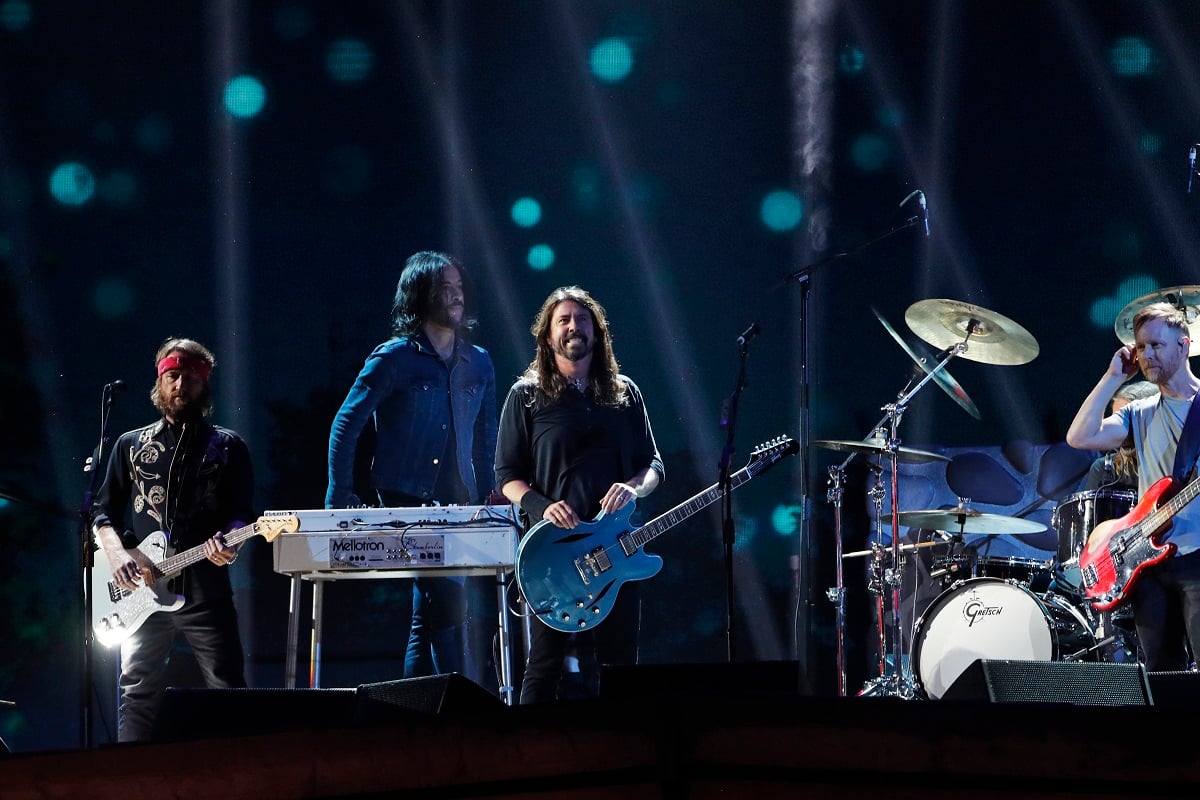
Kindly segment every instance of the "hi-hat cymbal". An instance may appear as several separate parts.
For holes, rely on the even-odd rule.
[[[983,512],[961,505],[951,509],[942,509],[907,511],[900,511],[897,515],[899,523],[909,527],[945,531],[949,533],[992,534],[1021,534],[1038,532],[1046,530],[1046,526],[1033,520]]]
[[[1016,365],[1028,363],[1038,356],[1040,348],[1033,336],[1016,322],[1000,314],[966,303],[945,299],[926,299],[915,303],[906,310],[905,319],[911,330],[923,340],[939,349],[947,349],[965,341],[968,346],[960,357],[977,362],[1002,365]]]
[[[874,438],[860,441],[848,440],[814,440],[812,444],[825,449],[873,455],[887,455],[889,451],[886,442],[881,439]],[[897,452],[897,460],[904,463],[917,463],[937,461],[951,461],[949,457],[937,453],[900,446],[896,448]]]
[[[1134,344],[1133,317],[1144,307],[1157,302],[1167,302],[1184,312],[1188,327],[1188,334],[1191,340],[1189,356],[1200,355],[1200,286],[1177,286],[1161,289],[1142,296],[1128,303],[1117,316],[1114,327],[1118,339],[1125,344]]]
[[[885,329],[915,363],[923,369],[925,373],[933,375],[934,382],[974,418],[981,419],[980,410],[945,367],[934,372],[932,364],[936,366],[936,362],[933,358],[919,356],[899,334],[890,325],[876,309],[872,308],[873,312]]]

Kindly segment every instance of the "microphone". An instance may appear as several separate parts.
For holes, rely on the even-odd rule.
[[[1196,171],[1197,145],[1193,145],[1189,150],[1189,163],[1187,187],[1186,193],[1190,195],[1192,191],[1193,181]]]
[[[117,379],[107,384],[105,388],[110,392],[114,394],[125,391],[127,387],[126,383],[122,379]]]
[[[743,347],[755,338],[760,333],[760,326],[756,323],[752,323],[743,333],[738,336],[737,343],[739,347]]]
[[[930,235],[929,216],[925,194],[921,190],[917,190],[916,194],[917,194],[919,204],[924,225],[924,234],[927,239]]]

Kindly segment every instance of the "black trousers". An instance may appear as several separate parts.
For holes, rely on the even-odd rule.
[[[1179,671],[1189,669],[1200,641],[1200,552],[1170,558],[1141,572],[1130,598],[1138,641],[1148,671]]]
[[[563,698],[564,680],[567,676],[566,659],[572,655],[578,662],[577,685],[572,688],[577,695],[587,697],[598,695],[601,665],[613,664],[626,665],[637,663],[640,622],[640,601],[638,585],[635,581],[624,586],[609,616],[595,628],[587,632],[565,633],[553,629],[538,620],[531,621],[529,649],[520,691],[520,704],[531,704],[552,702]]]
[[[159,611],[150,615],[144,624],[121,645],[121,672],[119,683],[118,742],[146,741],[152,738],[165,687],[166,671],[172,647],[178,634],[182,634],[193,651],[207,688],[245,688],[244,656],[233,597],[186,605],[174,612]]]

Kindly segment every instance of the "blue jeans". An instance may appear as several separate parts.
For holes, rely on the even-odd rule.
[[[404,678],[419,677],[463,671],[463,622],[466,616],[466,596],[464,579],[460,577],[432,577],[413,579],[413,609],[404,668]]]

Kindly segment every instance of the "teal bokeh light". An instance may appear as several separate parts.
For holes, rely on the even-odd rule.
[[[274,28],[281,38],[291,41],[299,40],[311,32],[314,25],[312,13],[308,8],[297,3],[288,3],[277,8],[273,17]]]
[[[771,524],[773,531],[781,536],[791,536],[797,533],[803,516],[802,506],[795,504],[780,504],[775,507],[771,516]]]
[[[1117,288],[1114,295],[1101,297],[1094,300],[1089,311],[1090,322],[1100,330],[1113,330],[1118,316],[1130,302],[1158,290],[1158,282],[1150,276],[1140,274],[1131,276],[1123,281]]]
[[[892,149],[887,140],[878,134],[870,133],[864,133],[855,138],[851,145],[850,156],[853,163],[858,169],[864,172],[878,172],[890,161]]]
[[[1159,71],[1161,61],[1157,51],[1141,37],[1128,36],[1117,39],[1110,50],[1110,63],[1114,72],[1118,75],[1128,77],[1140,77],[1155,74]]]
[[[1151,156],[1158,155],[1162,150],[1162,138],[1159,134],[1151,132],[1145,132],[1139,138],[1139,149],[1145,155]]]
[[[248,75],[241,75],[230,80],[226,86],[223,99],[226,110],[232,115],[238,118],[245,119],[251,118],[259,114],[265,105],[266,99],[266,89],[262,82],[254,76]]]
[[[327,50],[325,62],[326,70],[333,80],[343,83],[361,82],[369,76],[374,66],[374,53],[365,42],[352,38],[344,38],[332,42]]]
[[[105,319],[115,319],[125,316],[131,312],[134,302],[134,294],[132,289],[126,281],[115,278],[107,278],[100,281],[94,289],[92,299],[95,312],[98,317]]]
[[[0,26],[9,31],[15,32],[23,30],[29,27],[33,17],[32,5],[26,0],[5,0],[0,3]]]
[[[510,210],[511,217],[515,224],[524,228],[530,228],[538,224],[542,217],[542,210],[541,205],[535,198],[523,197],[514,202]]]
[[[553,248],[545,244],[537,244],[530,248],[527,255],[527,262],[531,268],[537,271],[544,271],[550,269],[554,262],[556,257]]]
[[[591,50],[589,61],[592,72],[599,80],[610,83],[618,82],[626,78],[631,73],[633,65],[633,54],[631,48],[622,38],[608,38],[600,41]]]
[[[862,72],[865,67],[865,55],[859,47],[852,45],[846,45],[840,50],[838,58],[838,68],[843,74],[850,75],[856,75]]]
[[[776,232],[784,232],[792,230],[799,224],[803,216],[803,204],[799,197],[793,192],[789,190],[776,190],[767,194],[760,205],[760,218],[764,225],[769,229]]]
[[[94,196],[96,189],[96,180],[91,170],[80,162],[65,162],[52,171],[49,182],[49,189],[53,198],[62,205],[77,207],[85,204]]]

